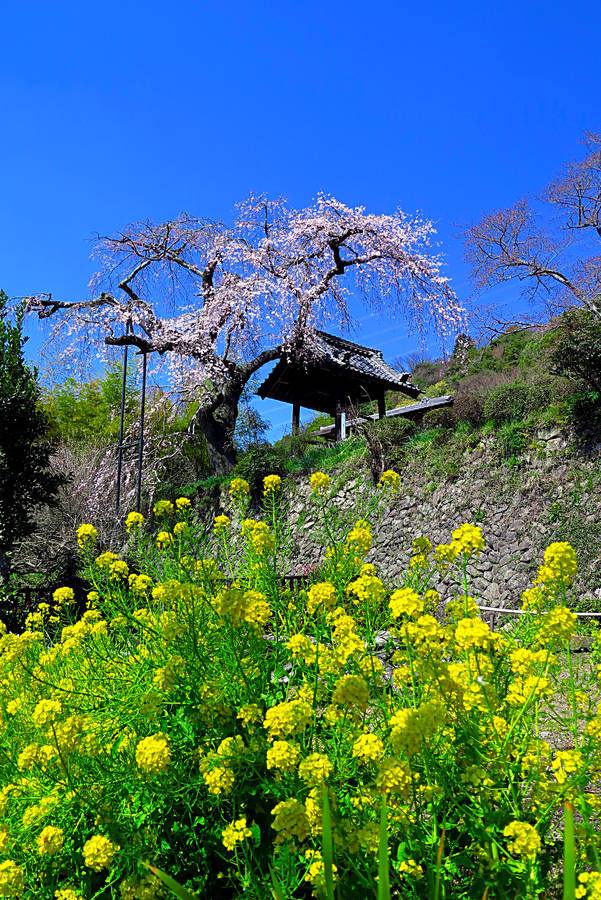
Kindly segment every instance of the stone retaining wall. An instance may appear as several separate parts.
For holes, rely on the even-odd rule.
[[[545,547],[553,540],[571,539],[580,552],[581,571],[577,588],[579,595],[597,598],[601,610],[601,444],[586,454],[568,451],[566,437],[555,431],[539,432],[537,447],[517,470],[496,459],[492,448],[482,445],[464,458],[461,475],[432,488],[423,477],[409,471],[403,473],[403,487],[375,529],[375,545],[369,557],[377,566],[382,577],[392,585],[406,565],[412,540],[417,535],[427,535],[436,543],[449,541],[453,528],[465,521],[481,524],[488,546],[472,570],[472,590],[487,606],[517,606],[521,592],[533,577]],[[295,559],[299,561],[293,571],[299,575],[318,562],[322,551],[316,541],[307,478],[293,486],[290,496],[290,520],[296,543]],[[350,512],[354,507],[361,516],[363,491],[367,489],[363,479],[350,479],[341,489],[335,504]]]

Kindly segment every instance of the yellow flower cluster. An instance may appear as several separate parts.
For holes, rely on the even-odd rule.
[[[75,595],[73,589],[69,587],[60,587],[53,592],[53,600],[55,605],[60,607],[65,605],[74,603],[75,599]]]
[[[60,701],[56,700],[49,700],[43,699],[37,703],[32,716],[34,724],[39,728],[43,728],[49,725],[53,725],[62,712],[62,705]]]
[[[11,860],[5,860],[0,865],[0,896],[7,897],[21,897],[25,884],[25,874],[23,868]]]
[[[401,485],[401,479],[398,473],[391,469],[387,469],[382,474],[379,482],[381,486],[390,490],[393,492],[399,492]]]
[[[225,531],[229,528],[231,524],[231,520],[228,516],[224,514],[220,514],[215,517],[213,523],[213,528],[215,532],[220,533]]]
[[[279,737],[285,737],[302,732],[311,721],[313,713],[312,707],[304,700],[297,699],[277,704],[266,711],[264,722],[264,727],[268,733],[268,737],[272,740]]]
[[[260,628],[264,627],[272,615],[272,610],[263,593],[254,590],[244,591],[240,588],[234,586],[221,591],[215,599],[215,608],[219,615],[231,622],[235,627],[245,623]]]
[[[505,837],[509,839],[507,846],[510,853],[515,856],[529,859],[533,859],[539,852],[541,848],[541,840],[537,831],[533,826],[526,822],[514,820],[505,827],[503,833]]]
[[[349,584],[346,589],[348,594],[354,594],[357,602],[367,603],[375,605],[383,601],[385,594],[385,590],[383,582],[376,576],[372,574],[361,574],[358,578]]]
[[[80,548],[84,548],[87,546],[96,542],[98,535],[97,529],[91,524],[84,523],[79,526],[77,530],[77,543]]]
[[[242,524],[242,531],[248,538],[252,547],[256,553],[262,556],[267,555],[273,552],[275,548],[275,540],[266,522],[249,519],[245,519]]]
[[[595,871],[581,873],[578,877],[578,886],[575,891],[574,897],[578,900],[582,900],[583,897],[587,900],[601,900],[601,872]]]
[[[389,602],[389,606],[393,616],[396,618],[403,616],[414,617],[422,614],[424,610],[424,603],[416,591],[410,588],[402,588],[394,591],[391,596]]]
[[[281,843],[287,840],[297,840],[302,843],[308,836],[310,832],[310,824],[303,804],[294,798],[279,803],[270,811],[274,817],[272,827],[276,833],[276,843]]]
[[[576,575],[578,570],[576,552],[569,542],[556,542],[549,545],[545,551],[543,559],[543,565],[539,568],[536,583],[545,583],[551,581],[557,581],[566,586],[570,584]]]
[[[298,771],[300,778],[309,785],[315,785],[320,784],[327,780],[331,773],[333,768],[332,764],[326,755],[315,751],[299,763]]]
[[[324,494],[329,490],[331,483],[331,478],[327,474],[318,471],[311,474],[309,481],[311,489],[314,494]]]
[[[281,490],[282,484],[282,480],[279,475],[271,474],[264,477],[263,482],[263,493],[265,497]]]
[[[328,610],[333,608],[336,603],[336,590],[333,584],[329,582],[320,582],[311,586],[307,593],[308,600],[307,603],[307,609],[312,615],[318,609]]]
[[[482,619],[476,618],[464,618],[457,623],[454,636],[457,648],[461,651],[466,652],[477,650],[491,650],[498,641],[500,636],[492,632],[490,628]]]
[[[481,528],[472,524],[464,523],[452,532],[452,544],[455,550],[468,556],[473,555],[477,555],[483,551],[485,547],[485,542]]]
[[[359,519],[349,533],[346,539],[346,545],[350,550],[360,556],[365,556],[371,548],[372,544],[372,532],[369,523],[363,519]]]
[[[129,532],[134,529],[140,528],[144,523],[144,515],[136,511],[132,511],[127,514],[125,521],[125,525],[127,532]]]
[[[245,817],[236,820],[232,823],[226,826],[222,833],[222,842],[224,847],[229,851],[233,851],[238,843],[241,843],[252,835],[251,829],[247,827],[247,821]]]
[[[300,750],[297,744],[284,740],[277,740],[267,749],[266,761],[267,768],[285,772],[290,772],[295,770],[300,759]]]
[[[95,835],[83,845],[83,856],[85,865],[94,871],[99,872],[106,868],[110,868],[114,858],[120,849],[119,845],[102,835]]]
[[[229,496],[236,500],[246,499],[250,493],[250,485],[245,479],[238,477],[231,480],[229,487]]]
[[[38,836],[36,841],[39,853],[42,855],[52,855],[60,852],[64,845],[64,833],[62,829],[54,826],[46,826]]]
[[[384,754],[384,745],[381,739],[376,735],[372,733],[367,733],[362,735],[353,743],[352,755],[362,763],[378,762]]]
[[[538,632],[538,639],[540,643],[546,645],[556,643],[563,643],[569,640],[576,631],[577,618],[573,612],[566,607],[555,607],[546,614],[543,619]]]
[[[168,500],[160,500],[154,503],[153,512],[156,517],[161,517],[173,515],[175,507],[172,501]]]
[[[345,707],[355,707],[360,710],[365,710],[369,701],[369,687],[364,677],[358,675],[348,674],[341,677],[336,684],[333,694],[332,701],[334,705]]]
[[[139,740],[136,750],[136,762],[139,769],[148,774],[158,774],[165,771],[169,766],[171,759],[171,753],[167,736],[161,732]]]

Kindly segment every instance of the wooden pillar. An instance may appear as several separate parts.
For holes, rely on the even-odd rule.
[[[298,435],[300,428],[300,404],[294,402],[292,410],[292,435]]]
[[[378,415],[379,419],[385,418],[386,412],[385,394],[382,390],[382,393],[378,397]]]
[[[345,440],[347,435],[346,432],[346,413],[344,408],[341,403],[338,402],[336,406],[335,417],[335,438],[336,442]]]

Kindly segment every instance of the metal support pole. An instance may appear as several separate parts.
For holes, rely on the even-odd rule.
[[[147,354],[143,351],[142,370],[142,384],[139,429],[138,460],[137,480],[136,493],[136,511],[140,513],[141,499],[142,469],[143,465],[144,437],[145,403],[146,386],[147,364]]]
[[[127,377],[128,355],[128,345],[126,344],[124,348],[123,372],[122,379],[121,402],[120,417],[119,440],[117,454],[117,463],[116,484],[115,497],[116,495],[115,507],[116,515],[119,515],[120,508],[123,455],[124,424],[125,418],[125,408]],[[126,334],[131,334],[131,323],[128,321],[126,328]]]

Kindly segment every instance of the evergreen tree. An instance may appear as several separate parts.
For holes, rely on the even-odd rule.
[[[10,555],[16,541],[31,533],[34,529],[33,513],[38,506],[53,501],[64,478],[50,469],[50,461],[53,445],[48,436],[48,421],[39,404],[40,390],[37,380],[37,371],[26,364],[22,348],[27,340],[22,331],[23,309],[18,309],[13,319],[9,316],[6,294],[0,290],[0,581],[7,578],[10,568]]]

